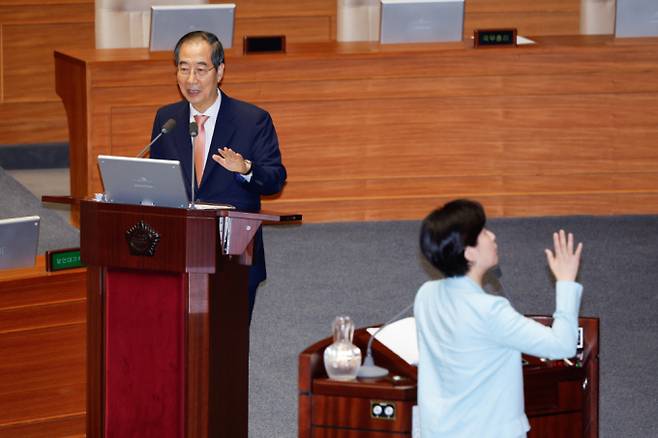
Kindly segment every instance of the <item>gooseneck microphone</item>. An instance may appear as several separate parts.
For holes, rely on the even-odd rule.
[[[193,121],[189,125],[189,132],[192,139],[192,148],[191,171],[191,199],[190,208],[194,208],[195,204],[195,197],[194,193],[195,181],[195,155],[194,140],[198,134],[198,127],[197,123]]]
[[[372,343],[378,333],[392,322],[396,320],[414,306],[413,301],[412,303],[399,312],[380,327],[372,334],[367,344],[366,355],[362,366],[358,369],[357,377],[369,379],[380,378],[386,376],[390,372],[386,369],[375,365],[372,355]]]
[[[161,129],[159,134],[145,147],[137,154],[136,158],[143,158],[145,154],[149,151],[151,146],[163,135],[168,133],[175,128],[176,122],[173,118],[169,118],[163,125]]]

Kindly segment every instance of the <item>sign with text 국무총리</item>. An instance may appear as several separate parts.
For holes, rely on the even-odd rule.
[[[489,47],[499,47],[503,46],[512,47],[517,47],[517,29],[478,29],[474,31],[474,48]]]

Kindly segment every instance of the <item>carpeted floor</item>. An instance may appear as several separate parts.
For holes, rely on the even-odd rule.
[[[36,196],[0,166],[0,219],[33,215],[41,216],[39,239],[38,253],[43,254],[46,250],[73,247],[79,246],[79,231],[70,225],[63,217],[54,210],[44,206]]]

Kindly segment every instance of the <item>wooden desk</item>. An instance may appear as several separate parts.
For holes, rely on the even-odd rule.
[[[0,437],[62,437],[83,436],[85,428],[85,381],[86,269],[78,269],[51,273],[45,272],[44,257],[39,257],[34,268],[0,271],[0,373]]]
[[[299,438],[380,438],[411,437],[411,426],[412,408],[416,403],[417,368],[408,364],[377,341],[373,342],[373,355],[376,363],[390,370],[386,378],[374,381],[339,382],[328,379],[323,365],[323,351],[333,340],[327,338],[311,346],[302,352],[299,357]],[[562,361],[549,361],[543,362],[536,358],[523,356],[527,363],[524,367],[525,410],[531,425],[530,438],[580,437],[593,438],[598,437],[598,382],[599,322],[597,318],[580,318],[579,323],[584,333],[584,348],[573,361],[575,366],[568,366]],[[374,403],[392,406],[394,410],[394,418],[375,418],[371,413]],[[369,337],[365,330],[357,330],[353,341],[364,353]],[[536,320],[545,324],[551,324],[550,317],[536,316]]]
[[[273,115],[289,177],[282,195],[264,201],[265,209],[281,211],[301,211],[309,221],[419,219],[440,203],[459,196],[481,199],[491,216],[524,216],[566,214],[615,214],[658,213],[658,150],[654,144],[658,133],[658,38],[614,40],[610,37],[537,37],[538,45],[513,48],[472,49],[469,44],[382,45],[366,43],[327,43],[290,44],[288,54],[245,56],[228,50],[223,89],[233,96],[262,106]],[[69,50],[55,53],[57,91],[64,101],[69,121],[71,152],[71,195],[79,198],[101,190],[96,163],[97,154],[134,155],[148,142],[155,108],[180,98],[175,84],[175,70],[170,54],[133,50]]]

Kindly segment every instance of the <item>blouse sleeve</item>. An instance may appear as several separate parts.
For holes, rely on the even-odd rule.
[[[575,282],[567,281],[557,281],[556,286],[556,309],[553,315],[553,326],[548,327],[522,315],[515,310],[506,299],[496,300],[491,307],[487,321],[495,342],[533,356],[557,359],[575,356],[576,351],[578,320],[578,315],[583,286]]]

